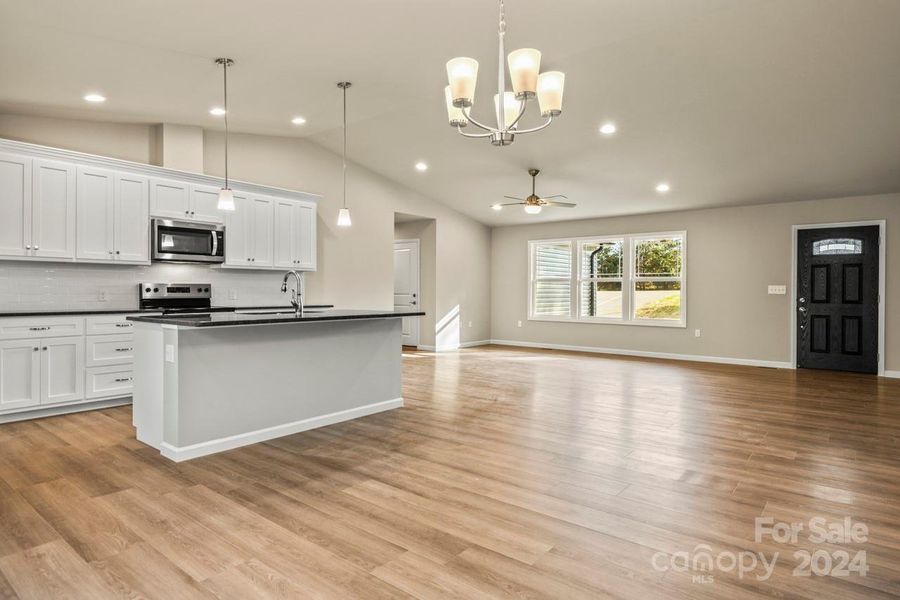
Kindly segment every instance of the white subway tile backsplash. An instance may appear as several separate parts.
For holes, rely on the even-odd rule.
[[[0,312],[64,309],[82,310],[123,309],[137,308],[138,302],[138,283],[145,281],[211,283],[213,291],[212,303],[219,306],[288,305],[290,301],[280,291],[282,273],[261,271],[234,271],[200,265],[156,263],[150,266],[132,266],[10,262],[0,265]],[[237,300],[230,300],[232,290],[237,293]],[[100,299],[105,292],[105,300]]]

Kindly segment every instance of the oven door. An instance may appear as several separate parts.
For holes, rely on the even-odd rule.
[[[224,227],[219,225],[200,224],[189,222],[159,219],[154,219],[152,227],[152,261],[163,261],[219,263],[224,262]]]

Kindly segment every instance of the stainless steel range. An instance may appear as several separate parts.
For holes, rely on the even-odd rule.
[[[201,313],[231,311],[235,309],[228,307],[211,307],[212,287],[210,283],[140,283],[140,309],[145,310],[161,310],[164,314],[181,313]]]

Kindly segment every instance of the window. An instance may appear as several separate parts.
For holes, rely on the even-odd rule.
[[[606,237],[532,241],[529,246],[531,280],[529,318],[536,320],[550,320],[672,326],[684,327],[686,314],[684,282],[686,233],[682,232],[671,233],[610,236]]]
[[[826,239],[813,242],[813,255],[833,255],[862,254],[862,240],[856,239],[841,238],[839,239]]]
[[[569,317],[571,313],[571,252],[572,244],[568,241],[539,243],[532,245],[532,315],[540,317]]]

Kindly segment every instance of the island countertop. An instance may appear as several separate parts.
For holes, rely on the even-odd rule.
[[[227,312],[223,313],[182,314],[158,316],[128,316],[128,320],[140,323],[149,323],[193,328],[296,323],[372,319],[385,319],[424,316],[425,312],[417,311],[342,309],[330,309],[328,310],[312,310],[298,315],[293,312],[256,314]]]

